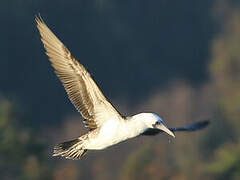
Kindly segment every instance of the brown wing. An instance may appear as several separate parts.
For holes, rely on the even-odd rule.
[[[46,50],[46,54],[48,55],[57,75],[61,81],[71,101],[75,107],[81,114],[85,119],[84,121],[85,125],[91,129],[95,129],[101,126],[106,120],[114,118],[118,118],[121,116],[106,99],[98,87],[82,64],[81,64],[72,56],[70,52],[58,38],[51,31],[40,17],[36,17],[37,27],[40,33],[42,41]]]

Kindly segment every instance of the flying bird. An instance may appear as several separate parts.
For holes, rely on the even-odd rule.
[[[188,126],[177,128],[168,128],[162,118],[158,115],[154,113],[141,113],[133,116],[123,117],[106,98],[92,78],[90,74],[79,61],[75,59],[67,48],[54,34],[46,25],[40,16],[35,19],[41,36],[41,40],[45,48],[48,57],[56,73],[63,85],[72,103],[84,119],[83,121],[85,125],[89,130],[87,134],[81,136],[76,139],[61,143],[55,146],[54,149],[53,156],[62,156],[71,159],[80,159],[89,150],[100,150],[137,136],[142,135],[155,135],[161,132],[164,132],[175,138],[174,131],[194,131],[205,127],[208,123],[208,121],[199,122]]]

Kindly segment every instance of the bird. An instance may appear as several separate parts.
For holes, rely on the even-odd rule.
[[[161,117],[155,113],[148,112],[126,117],[121,115],[118,111],[107,99],[97,85],[90,74],[80,62],[74,58],[74,57],[68,49],[48,27],[41,17],[40,15],[35,17],[36,24],[47,55],[58,77],[63,85],[70,100],[80,114],[83,118],[83,122],[88,131],[87,133],[75,139],[61,143],[55,146],[53,152],[53,156],[61,156],[66,158],[75,160],[80,159],[90,150],[101,150],[131,138],[143,135],[148,136],[155,135],[159,133],[164,132],[173,137],[175,137],[174,131],[192,131],[204,128],[208,125],[209,121],[198,122],[194,124],[177,128],[168,128],[167,126]]]

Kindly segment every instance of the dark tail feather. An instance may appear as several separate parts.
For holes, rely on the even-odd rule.
[[[74,140],[64,142],[57,145],[54,148],[53,156],[60,156],[64,157],[68,159],[80,159],[85,153],[86,155],[87,150],[82,148],[82,140],[78,139],[74,139]]]

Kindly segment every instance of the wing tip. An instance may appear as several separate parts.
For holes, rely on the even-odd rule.
[[[189,129],[189,131],[195,131],[204,129],[210,124],[210,120],[202,120],[204,121],[199,121],[193,124]]]
[[[44,23],[44,22],[39,12],[36,16],[35,14],[35,21],[38,23],[36,24]]]
[[[199,129],[200,127],[201,129],[206,127],[210,124],[210,120],[203,120],[205,121],[201,121],[197,123],[199,125]]]

